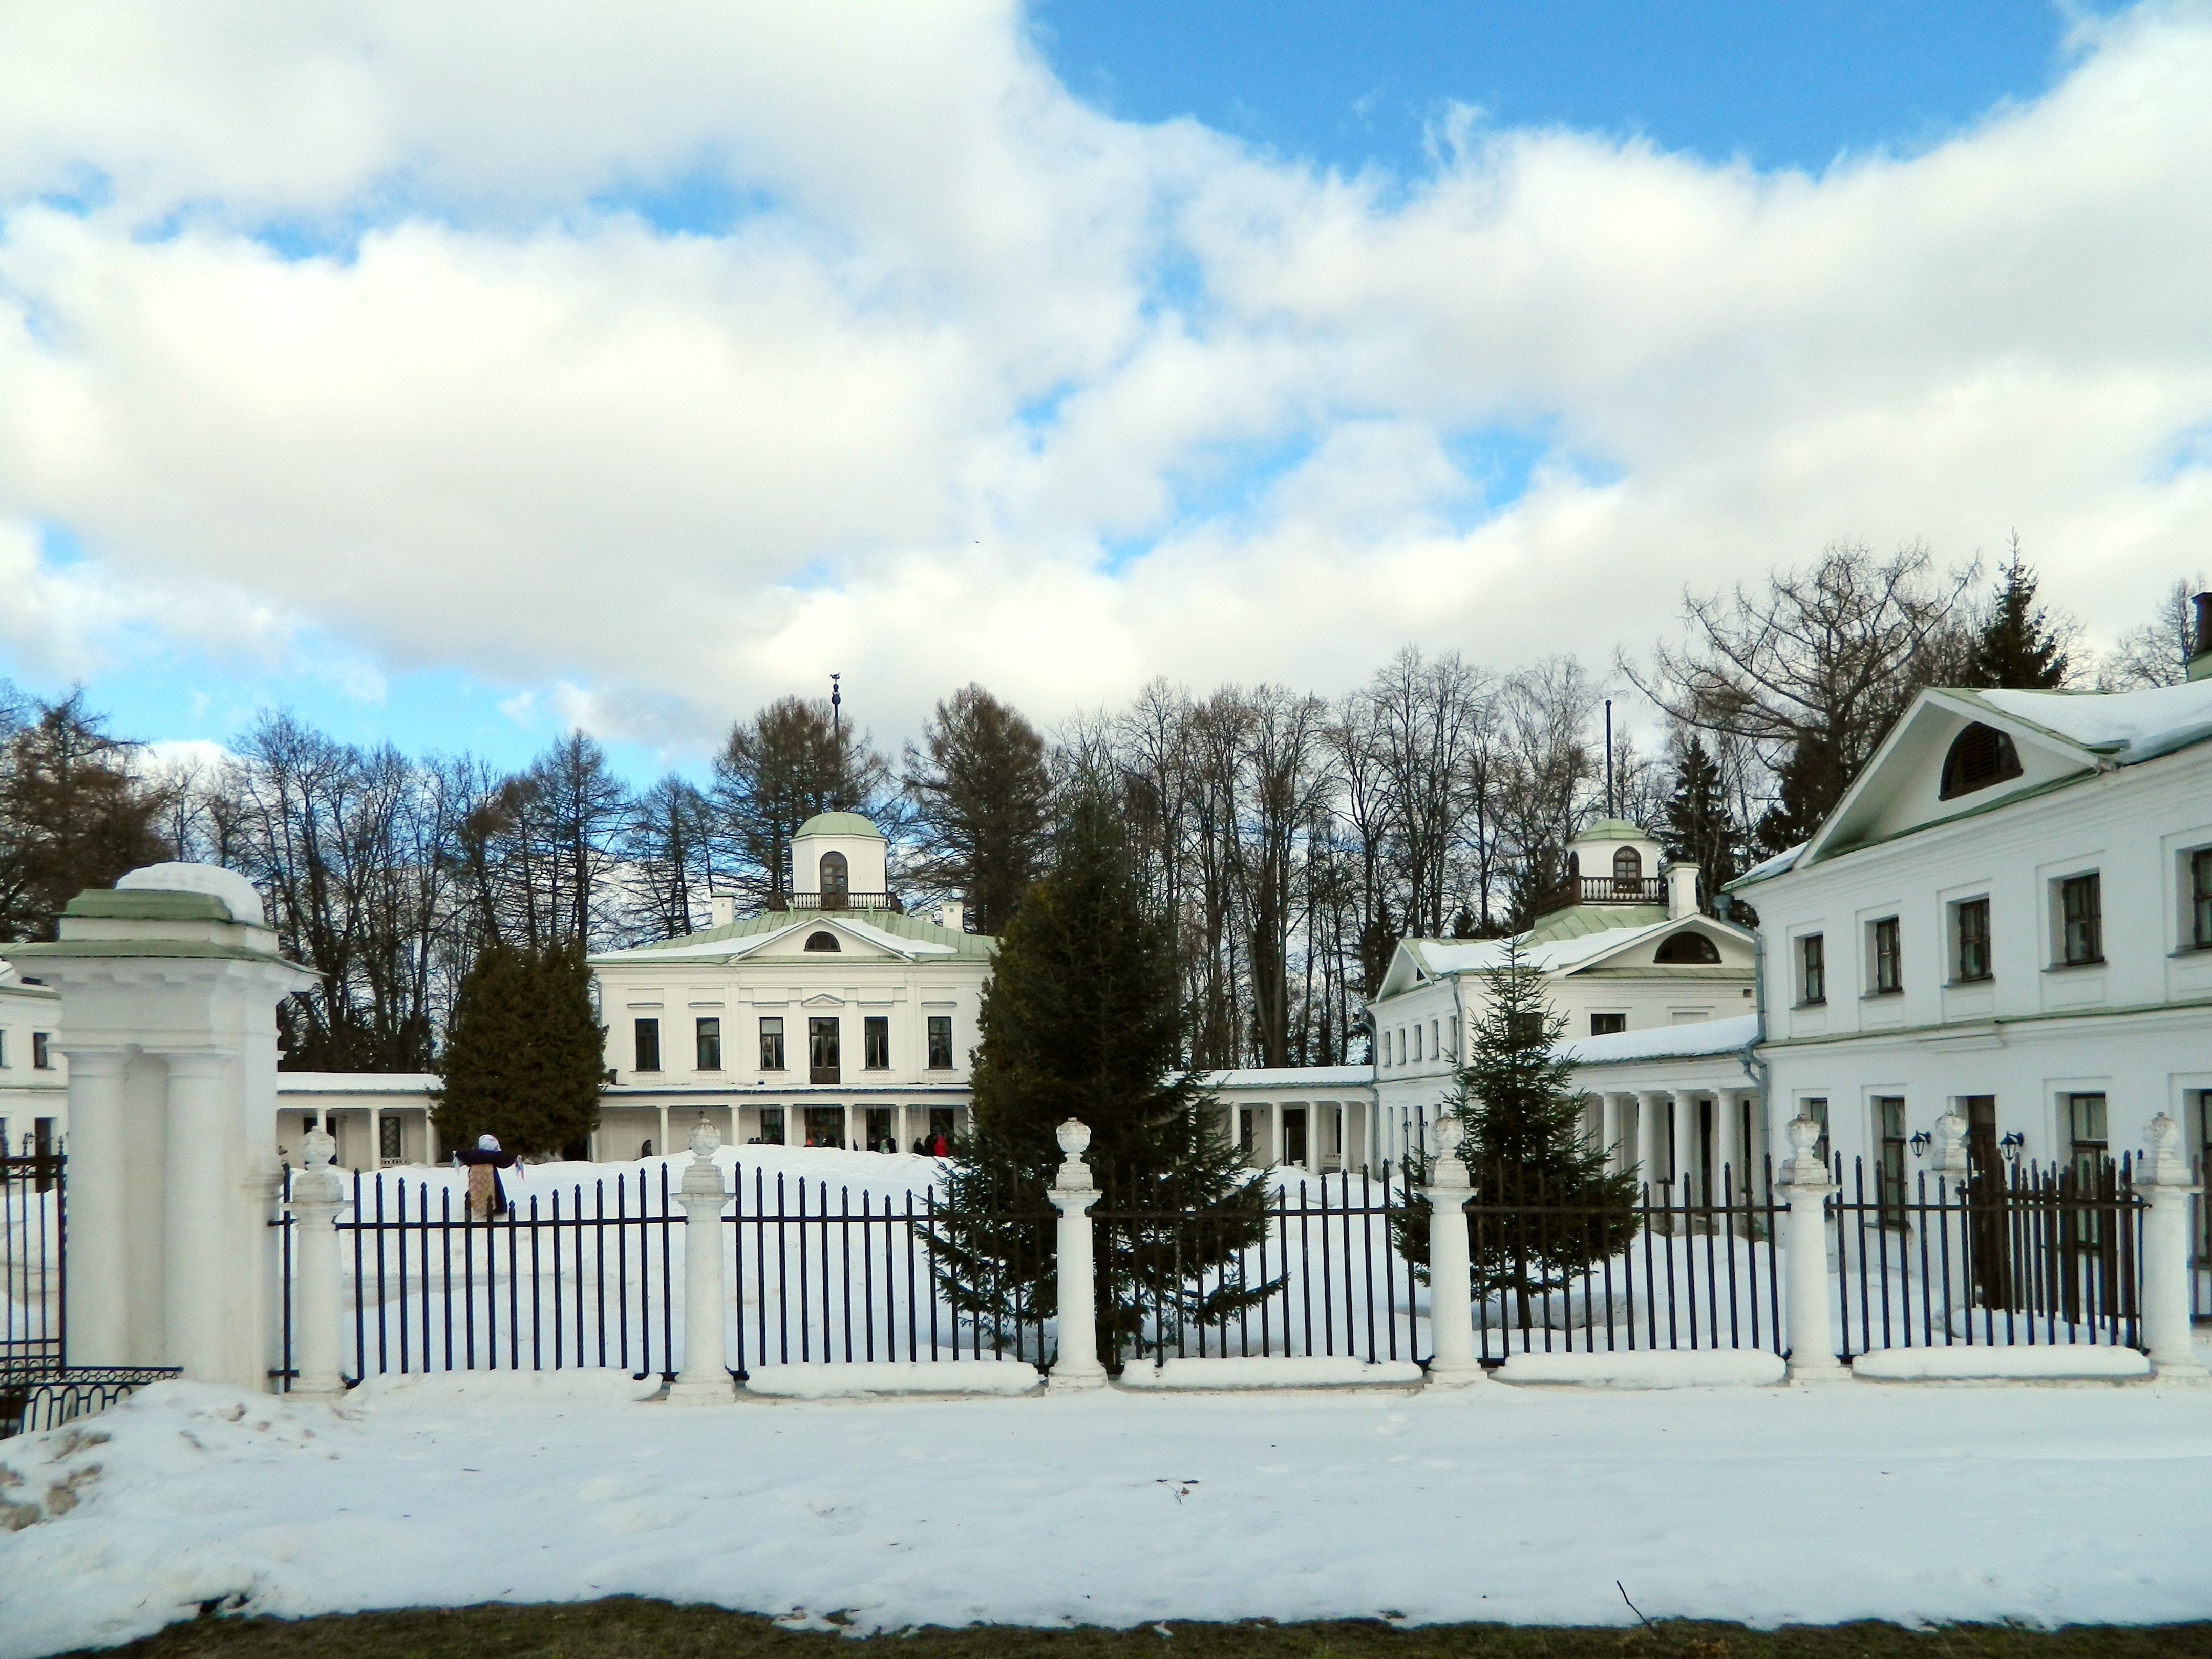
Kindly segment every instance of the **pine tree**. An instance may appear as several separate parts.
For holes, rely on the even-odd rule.
[[[973,1132],[958,1145],[935,1229],[939,1279],[956,1306],[1003,1330],[1050,1316],[1055,1295],[1050,1244],[1054,1220],[1044,1194],[1060,1163],[1056,1126],[1072,1116],[1091,1128],[1089,1159],[1109,1194],[1096,1214],[1100,1352],[1110,1360],[1191,1325],[1216,1323],[1260,1301],[1273,1286],[1231,1283],[1207,1289],[1201,1278],[1259,1242],[1266,1229],[1266,1190],[1218,1130],[1218,1102],[1180,1065],[1182,1032],[1170,933],[1146,902],[1118,815],[1103,797],[1086,794],[1074,801],[1057,839],[1054,869],[1034,885],[1006,927],[981,1003],[973,1081]]]
[[[466,1146],[486,1132],[498,1137],[504,1149],[527,1156],[562,1152],[583,1143],[598,1123],[599,1092],[612,1076],[604,1066],[604,1029],[596,1023],[583,945],[576,939],[535,949],[495,940],[483,946],[458,989],[441,1066],[442,1085],[434,1114],[440,1136],[448,1146]]]
[[[1777,802],[1761,816],[1756,835],[1761,850],[1771,855],[1807,842],[1848,788],[1851,777],[1838,761],[1832,745],[1811,734],[1798,742],[1779,769]]]
[[[923,750],[908,747],[906,789],[915,805],[914,826],[923,855],[914,874],[964,899],[976,933],[997,936],[1041,870],[1047,853],[1051,787],[1042,738],[1019,712],[973,684],[938,704],[934,718],[925,726]]]
[[[1698,865],[1707,894],[1717,894],[1742,870],[1743,835],[1733,815],[1721,770],[1698,733],[1692,730],[1684,737],[1678,735],[1674,788],[1662,807],[1659,839],[1669,858]]]
[[[1590,1146],[1583,1133],[1583,1098],[1573,1087],[1573,1064],[1556,1053],[1567,1022],[1547,1001],[1540,973],[1528,963],[1520,937],[1507,940],[1504,961],[1488,977],[1488,1005],[1474,1024],[1467,1061],[1441,1106],[1463,1126],[1461,1150],[1474,1191],[1468,1216],[1474,1297],[1510,1297],[1511,1316],[1525,1328],[1537,1316],[1534,1304],[1626,1249],[1635,1232],[1636,1176],[1607,1170],[1608,1149]],[[1416,1193],[1404,1213],[1398,1244],[1407,1259],[1425,1267],[1427,1261],[1429,1206]]]
[[[1974,639],[1966,684],[1977,688],[2051,690],[2063,685],[2069,667],[2066,641],[2070,630],[2063,622],[2053,623],[2045,609],[2035,605],[2039,583],[2036,573],[2023,562],[2016,534],[1988,609]]]

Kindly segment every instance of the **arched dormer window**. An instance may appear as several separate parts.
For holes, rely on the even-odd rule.
[[[1614,853],[1613,862],[1613,877],[1615,881],[1638,882],[1643,878],[1643,869],[1640,854],[1633,847],[1622,847]]]
[[[806,952],[839,953],[842,948],[836,935],[827,931],[817,931],[808,937],[803,948]]]
[[[1997,729],[1978,722],[1967,725],[1953,740],[1943,763],[1938,799],[1948,800],[2022,775],[2022,768],[2010,736]]]
[[[1660,944],[1655,953],[1655,963],[1677,964],[1717,965],[1722,961],[1719,951],[1712,940],[1701,933],[1685,931],[1670,935]]]
[[[819,890],[823,908],[843,908],[849,895],[849,873],[847,858],[842,853],[831,851],[823,854],[819,861]]]

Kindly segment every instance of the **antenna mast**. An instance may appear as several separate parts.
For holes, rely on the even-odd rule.
[[[1605,726],[1607,815],[1609,818],[1617,816],[1612,721],[1612,700],[1607,699],[1605,702]]]

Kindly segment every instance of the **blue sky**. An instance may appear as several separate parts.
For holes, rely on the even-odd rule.
[[[1972,557],[2016,528],[2096,636],[2126,623],[2212,533],[2198,316],[2212,258],[2186,205],[2212,143],[2212,8],[2010,5],[1206,4],[923,0],[898,12],[680,0],[580,6],[567,33],[501,19],[422,36],[403,5],[366,0],[351,33],[292,11],[204,20],[132,0],[33,0],[26,47],[0,63],[0,672],[46,696],[80,678],[128,735],[221,742],[278,703],[346,738],[521,762],[577,719],[634,775],[697,769],[732,716],[842,672],[854,714],[894,744],[955,684],[979,678],[1048,719],[1125,696],[1146,678],[1244,677],[1340,690],[1407,641],[1487,660],[1646,644],[1684,583],[1734,580],[1848,535]]]
[[[1823,168],[1841,153],[1887,146],[1913,148],[1970,124],[1999,100],[2037,96],[2056,78],[2066,13],[2033,0],[1855,0],[1850,3],[1649,3],[1647,0],[1394,0],[1389,6],[1342,0],[1214,0],[1199,6],[1160,0],[1048,0],[1033,12],[1036,40],[1075,94],[1134,121],[1188,117],[1273,149],[1341,168],[1419,169],[1427,134],[1451,104],[1478,106],[1498,126],[1559,125],[1626,135],[1722,161],[1741,157],[1760,167]]]

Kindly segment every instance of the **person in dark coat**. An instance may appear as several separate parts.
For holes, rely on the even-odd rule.
[[[456,1150],[453,1160],[468,1170],[467,1209],[471,1219],[487,1219],[507,1211],[511,1204],[498,1171],[513,1169],[519,1182],[522,1176],[518,1155],[503,1151],[495,1135],[481,1134],[474,1150]]]

